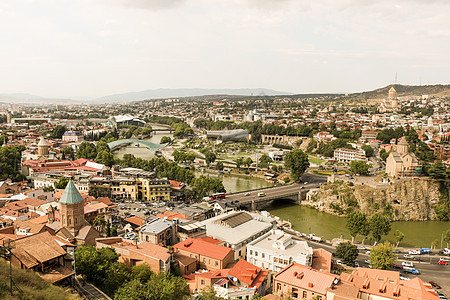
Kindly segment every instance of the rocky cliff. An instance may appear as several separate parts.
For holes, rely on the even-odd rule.
[[[431,180],[411,179],[394,182],[387,188],[380,188],[376,189],[365,185],[357,185],[353,186],[350,182],[337,181],[333,183],[324,184],[311,199],[307,204],[314,206],[318,209],[330,213],[340,215],[344,215],[353,210],[359,210],[370,216],[378,212],[384,213],[391,216],[392,220],[433,220],[437,219],[435,209],[439,204],[443,196],[439,184]]]

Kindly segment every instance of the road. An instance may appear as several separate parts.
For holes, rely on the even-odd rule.
[[[302,176],[302,183],[296,183],[288,185],[278,186],[258,190],[243,192],[227,195],[226,200],[239,201],[239,203],[244,205],[252,202],[253,201],[257,202],[262,201],[280,198],[283,196],[296,194],[303,190],[307,190],[319,187],[319,184],[327,181],[327,177],[307,173]],[[259,192],[264,192],[265,196],[261,197],[257,196]]]
[[[440,258],[444,256],[440,255],[421,255],[419,256],[415,256],[415,260],[409,260],[413,262],[415,268],[421,273],[418,277],[426,282],[433,281],[438,283],[443,289],[437,290],[447,296],[450,296],[450,265],[440,265],[437,263]],[[301,237],[295,236],[294,239],[305,240],[313,249],[317,249],[321,248],[332,253],[335,253],[335,247],[325,243],[319,243]],[[370,267],[365,261],[370,259],[369,255],[365,254],[365,250],[360,252],[356,260],[360,267]],[[418,276],[417,275],[413,275],[397,269],[391,269],[400,272],[401,276],[412,279]],[[398,259],[396,263],[400,264],[406,260],[402,258],[405,253],[398,254]],[[284,231],[291,233],[288,229]]]

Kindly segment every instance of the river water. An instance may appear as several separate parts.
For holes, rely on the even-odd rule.
[[[342,236],[347,239],[351,238],[345,226],[346,221],[345,218],[321,212],[315,209],[304,206],[294,205],[287,203],[274,203],[267,210],[271,213],[285,220],[289,220],[292,224],[295,230],[305,233],[314,233],[328,240]],[[392,223],[391,233],[387,237],[383,237],[383,240],[388,240],[393,243],[395,242],[394,233],[397,229],[405,234],[404,239],[399,246],[410,247],[430,247],[433,240],[438,240],[438,247],[441,247],[441,234],[446,230],[450,229],[450,222],[432,221],[398,221]],[[356,239],[361,240],[361,236]]]

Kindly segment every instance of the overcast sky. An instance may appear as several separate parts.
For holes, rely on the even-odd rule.
[[[0,0],[0,93],[30,93],[48,97],[73,97],[78,96],[97,97],[117,93],[159,88],[266,88],[297,93],[320,92],[354,92],[373,89],[392,83],[397,71],[399,84],[449,83],[450,57],[450,1],[446,0],[37,0]]]

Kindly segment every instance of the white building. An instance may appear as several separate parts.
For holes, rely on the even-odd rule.
[[[252,241],[260,237],[274,228],[276,221],[275,219],[265,217],[261,215],[253,214],[243,211],[232,211],[206,220],[202,222],[206,227],[206,235],[223,241],[225,246],[235,250],[235,259],[245,258],[246,254],[246,246]]]
[[[247,261],[261,268],[267,269],[276,272],[278,272],[291,263],[294,262],[307,266],[311,266],[313,255],[313,249],[308,245],[306,241],[295,240],[292,235],[287,234],[280,230],[272,230],[247,245]]]
[[[82,133],[78,131],[67,131],[63,134],[62,139],[62,141],[65,142],[76,142],[76,143],[85,141],[84,140],[84,137]]]
[[[366,159],[365,151],[361,149],[356,149],[358,150],[343,148],[339,148],[334,151],[334,159],[338,161],[353,161],[358,160],[365,161]]]

